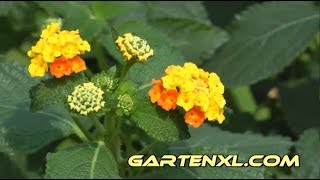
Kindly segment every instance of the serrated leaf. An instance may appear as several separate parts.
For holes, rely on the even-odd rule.
[[[319,169],[320,165],[319,160],[317,160],[320,154],[319,155],[320,150],[319,129],[313,128],[304,131],[299,140],[295,145],[297,149],[297,154],[299,155],[300,161],[300,167],[292,169],[293,175],[294,178],[301,179],[319,179],[320,177],[320,173]]]
[[[30,110],[34,112],[35,111],[41,110],[45,108],[47,106],[54,105],[60,102],[66,102],[67,98],[68,95],[73,92],[73,91],[76,86],[88,81],[82,74],[74,74],[74,75],[62,77],[63,78],[55,79],[57,78],[48,79],[33,87],[30,91],[30,95],[31,101]]]
[[[183,118],[181,119],[176,118],[171,114],[151,103],[149,99],[145,98],[143,99],[139,99],[136,104],[136,110],[132,114],[130,118],[136,123],[138,127],[142,129],[150,136],[155,139],[159,141],[165,142],[169,142],[176,141],[185,137],[186,135],[185,131],[186,125]]]
[[[199,65],[206,59],[213,55],[216,49],[226,42],[227,42],[229,38],[227,33],[221,29],[217,27],[210,25],[205,24],[191,19],[175,18],[159,18],[151,21],[151,23],[155,28],[159,29],[167,34],[170,38],[174,47],[180,50],[186,59],[192,60]]]
[[[113,66],[107,70],[106,73],[107,75],[113,78],[115,77],[117,69],[116,66]]]
[[[319,30],[319,9],[314,6],[309,2],[266,2],[262,4],[253,5],[247,10],[238,15],[236,20],[232,26],[231,35],[232,37],[228,43],[214,56],[210,62],[205,65],[206,69],[215,71],[220,75],[223,83],[228,87],[232,87],[251,84],[280,72],[283,68],[290,64],[300,52],[304,50],[314,37]]]
[[[105,178],[120,178],[117,165],[111,151],[101,141],[97,143],[83,144],[54,153],[48,153],[47,157],[46,172],[46,178],[50,178],[59,179],[61,178],[66,179],[71,179],[96,178],[100,179]]]
[[[29,153],[34,152],[53,141],[69,135],[78,129],[70,119],[70,117],[64,109],[60,109],[56,107],[50,107],[44,111],[40,111],[36,113],[32,113],[29,111],[30,101],[28,91],[35,83],[39,83],[37,79],[32,79],[26,71],[27,68],[10,63],[11,64],[6,63],[0,58],[2,62],[0,64],[0,115],[0,151],[4,152],[13,153],[17,152],[24,153]]]
[[[225,154],[223,155],[237,154],[241,162],[246,162],[251,155],[258,154],[274,154],[283,155],[287,153],[292,143],[288,138],[277,136],[264,137],[258,134],[242,134],[223,131],[216,127],[211,127],[207,124],[203,124],[199,129],[191,128],[189,130],[191,138],[173,143],[169,147],[171,153],[178,154],[205,154],[209,155],[216,154]],[[173,172],[181,171],[186,177],[195,178],[263,178],[264,170],[263,166],[259,168],[243,167],[224,167],[214,168],[210,167],[198,168],[190,168],[187,167],[183,168],[171,168],[165,177],[177,177],[181,176]]]

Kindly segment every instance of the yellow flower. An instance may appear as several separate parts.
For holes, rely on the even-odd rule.
[[[203,111],[207,111],[209,107],[210,99],[207,93],[203,91],[198,91],[197,94],[197,96],[194,101],[195,105],[201,107],[201,108]]]
[[[163,109],[168,110],[175,108],[165,108],[163,107],[167,107],[166,102],[171,107],[171,103],[176,101],[176,105],[180,106],[186,111],[185,122],[195,127],[199,127],[203,122],[206,117],[210,121],[216,120],[221,124],[225,118],[223,114],[223,109],[226,103],[226,102],[223,96],[224,91],[224,87],[220,80],[219,76],[215,73],[209,73],[199,68],[194,64],[190,62],[186,62],[183,67],[171,65],[165,70],[165,74],[160,81],[160,86],[164,89],[155,92],[157,84],[150,90],[149,95],[153,103],[158,102],[158,106],[160,104]],[[174,91],[179,94],[176,96],[171,96],[167,98],[166,94],[169,91]],[[159,103],[160,99],[162,101]]]
[[[52,22],[51,24],[47,26],[47,28],[43,30],[40,37],[44,39],[45,39],[60,31],[60,24],[56,22]]]
[[[123,55],[126,59],[128,61],[134,60],[135,61],[140,62],[144,62],[150,57],[154,55],[154,50],[148,45],[147,41],[137,36],[135,36],[131,33],[127,33],[122,36],[119,36],[115,42]]]
[[[60,23],[56,22],[53,22],[45,28],[42,32],[40,38],[34,47],[33,45],[31,49],[27,52],[28,56],[32,59],[36,58],[40,62],[46,62],[46,68],[42,67],[41,70],[34,70],[40,66],[35,63],[31,63],[28,69],[32,77],[38,76],[41,77],[48,71],[48,66],[52,67],[51,66],[55,61],[59,59],[64,58],[69,61],[69,60],[73,59],[81,54],[83,54],[87,51],[90,52],[90,46],[88,42],[84,40],[82,40],[79,34],[79,30],[72,31],[60,30]],[[80,68],[83,70],[86,68]],[[74,71],[76,73],[80,71]],[[66,74],[71,74],[69,73],[63,73]]]
[[[191,109],[195,104],[195,100],[196,96],[194,93],[190,92],[182,92],[184,93],[180,93],[177,100],[177,105],[178,105],[184,108],[185,111],[187,111]]]
[[[220,111],[220,109],[216,102],[214,101],[209,103],[211,104],[210,105],[208,109],[205,113],[205,114],[209,121],[212,121],[217,118],[218,115]]]
[[[209,81],[209,85],[210,91],[216,92],[220,94],[223,94],[224,90],[224,86],[223,85],[220,81],[220,79],[216,73],[210,73],[208,81]]]
[[[31,64],[29,65],[28,70],[29,71],[31,76],[34,77],[42,77],[44,76],[46,71],[48,71],[48,67],[47,63],[43,61],[41,57],[36,57],[31,60]]]

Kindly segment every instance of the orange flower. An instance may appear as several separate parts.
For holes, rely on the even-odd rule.
[[[164,89],[162,85],[162,81],[160,80],[158,80],[152,79],[152,84],[155,84],[149,91],[148,93],[151,99],[152,104],[153,103],[157,102],[160,98],[162,93],[164,90]]]
[[[149,92],[150,99],[152,103],[156,103],[166,111],[173,110],[179,105],[186,114],[184,117],[186,123],[196,128],[198,128],[203,123],[206,118],[209,121],[217,121],[221,124],[225,119],[223,108],[225,107],[226,101],[223,96],[224,91],[224,87],[220,80],[219,76],[215,72],[210,73],[205,71],[194,64],[190,62],[186,62],[183,66],[171,65],[166,68],[165,73],[159,80],[152,79],[153,85]]]
[[[61,78],[62,76],[67,75],[67,76],[71,74],[72,72],[72,66],[71,62],[66,59],[65,57],[61,56],[61,57],[57,59],[51,64],[50,69],[51,74],[57,78]]]
[[[204,122],[205,116],[204,112],[196,106],[193,107],[193,108],[188,111],[185,115],[185,122],[190,125],[191,125],[195,128],[197,128]]]
[[[161,95],[159,100],[158,101],[158,105],[160,106],[167,111],[169,111],[171,109],[175,109],[177,105],[177,103],[176,105],[177,99],[179,95],[179,93],[174,90],[166,90],[168,91],[164,91]]]
[[[70,61],[72,65],[72,71],[76,73],[80,72],[81,71],[86,70],[86,65],[84,60],[78,56],[73,57],[75,58],[70,59]]]

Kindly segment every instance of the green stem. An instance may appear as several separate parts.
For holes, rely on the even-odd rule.
[[[113,120],[114,122],[113,118],[114,118],[112,114],[110,112],[106,112],[105,115],[105,122],[104,127],[106,131],[105,136],[105,144],[109,144],[110,148],[111,147],[110,138],[111,140],[113,133],[114,129]]]
[[[119,162],[120,164],[127,163],[126,160],[126,159],[135,154],[140,155],[144,154],[150,150],[154,147],[155,144],[156,146],[156,142],[154,142],[150,144],[145,147],[141,150],[135,153],[129,154],[128,154],[127,158]]]
[[[119,162],[120,158],[120,137],[119,120],[118,118],[113,116],[113,118],[111,118],[112,122],[112,134],[110,138],[108,143],[111,151],[112,151],[113,154],[117,163]]]
[[[117,135],[118,132],[116,131],[118,131],[116,127],[116,122],[117,120],[113,115],[112,118],[110,118],[109,128],[112,128],[110,129],[111,133],[111,136],[109,140],[110,143],[112,144],[114,140],[114,139]]]
[[[143,154],[147,152],[153,148],[153,146],[157,143],[155,142],[154,142],[150,144],[145,147],[141,150],[135,153],[136,154]]]
[[[78,135],[81,140],[85,142],[88,142],[89,140],[92,141],[93,139],[90,134],[86,127],[84,127],[77,117],[73,116],[72,117],[73,119],[77,125],[84,135],[85,136],[80,136]]]
[[[92,115],[90,116],[93,123],[99,132],[101,136],[105,137],[106,132],[104,128],[100,122],[98,118]]]
[[[108,66],[106,58],[103,51],[103,48],[100,43],[96,40],[94,40],[94,50],[93,52],[97,58],[98,66],[101,68],[99,69],[105,70],[109,67]]]
[[[115,158],[116,162],[119,162],[121,157],[121,137],[120,139],[121,131],[121,120],[116,116],[110,112],[108,113],[106,113],[106,122],[105,127],[108,131],[109,135],[111,134],[111,136],[105,135],[105,139],[106,143],[112,152]]]
[[[90,69],[88,66],[87,68],[84,72],[87,77],[89,78],[93,76],[94,74]]]
[[[112,144],[113,142],[115,157],[116,161],[118,162],[120,161],[121,153],[121,140],[120,136],[121,126],[121,120],[117,118],[115,118],[115,131],[113,137],[115,137],[111,139]]]
[[[130,68],[132,67],[135,62],[133,61],[126,61],[126,62],[123,68],[120,76],[119,81],[120,82],[125,78]]]

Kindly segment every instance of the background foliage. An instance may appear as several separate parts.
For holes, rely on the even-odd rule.
[[[115,178],[119,177],[164,178],[303,178],[319,178],[319,154],[320,150],[319,135],[320,118],[319,109],[319,62],[320,58],[319,3],[311,2],[134,2],[37,2],[0,2],[0,97],[0,178]],[[116,164],[110,150],[101,142],[82,144],[75,134],[81,137],[81,132],[63,107],[63,97],[71,91],[78,83],[88,81],[82,74],[57,83],[45,79],[31,79],[26,69],[30,61],[26,53],[37,40],[47,18],[61,18],[64,29],[79,29],[81,36],[91,44],[92,51],[84,56],[91,73],[98,73],[115,65],[121,66],[124,62],[114,43],[110,25],[120,33],[133,32],[146,39],[157,54],[145,64],[137,64],[129,72],[127,78],[140,88],[138,92],[139,107],[126,122],[127,131],[132,134],[133,148],[138,151],[150,144],[154,145],[146,153],[162,154],[171,153],[215,154],[213,153],[238,154],[244,160],[253,154],[299,154],[301,159],[301,168],[188,168],[132,169],[125,164]],[[168,65],[180,65],[189,60],[208,71],[217,72],[226,86],[227,118],[224,124],[208,123],[197,129],[176,122],[184,118],[174,114],[161,112],[145,98],[151,79],[160,77]],[[133,125],[139,126],[140,130],[131,130]],[[84,118],[80,121],[86,122]]]

